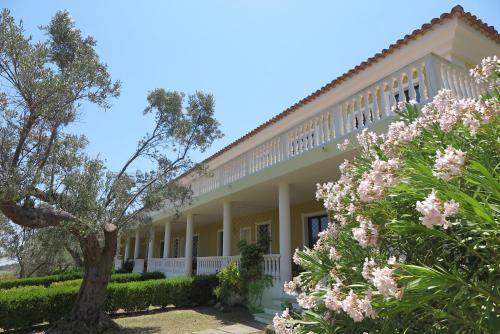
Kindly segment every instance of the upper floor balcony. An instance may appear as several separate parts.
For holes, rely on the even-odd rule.
[[[306,152],[323,149],[333,143],[337,143],[366,128],[383,129],[394,116],[393,109],[401,99],[414,100],[421,105],[426,103],[442,89],[449,89],[462,98],[477,98],[483,89],[470,77],[467,69],[435,54],[431,53],[408,64],[370,84],[358,89],[341,100],[316,111],[308,112],[306,118],[289,124],[283,119],[284,127],[282,131],[261,142],[257,139],[253,140],[256,144],[247,150],[216,164],[209,163],[209,172],[203,175],[187,175],[180,180],[191,187],[195,199],[210,194],[251,176],[301,158]]]

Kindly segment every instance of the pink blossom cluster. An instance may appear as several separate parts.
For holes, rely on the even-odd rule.
[[[500,85],[499,78],[492,78],[495,73],[500,72],[500,58],[496,56],[484,58],[476,67],[470,70],[470,74],[478,83],[482,83],[489,82],[497,87]]]
[[[292,319],[291,318],[288,307],[282,312],[281,316],[277,314],[274,316],[273,320],[273,324],[275,331],[276,334],[292,334],[294,333],[293,329],[293,325],[288,321]]]
[[[399,151],[402,146],[410,142],[416,138],[421,135],[421,129],[416,122],[408,124],[402,121],[397,121],[390,124],[386,133],[381,135],[381,143],[380,147],[384,152],[387,156],[392,157],[398,156]]]
[[[348,150],[346,149],[349,147],[350,143],[351,142],[347,139],[346,139],[341,143],[337,144],[338,149],[342,151]]]
[[[357,193],[361,202],[369,203],[382,198],[388,188],[394,184],[399,180],[396,173],[401,164],[398,158],[389,159],[388,161],[384,161],[377,158],[373,161],[371,170],[365,173],[357,188]]]
[[[286,282],[284,284],[284,289],[283,289],[285,293],[291,296],[297,296],[301,291],[301,283],[300,276],[297,276],[293,278],[292,281]]]
[[[385,297],[393,296],[399,298],[401,294],[401,290],[399,289],[395,280],[393,276],[393,269],[386,267],[382,268],[374,268],[372,272],[372,282],[379,292]]]
[[[341,258],[341,256],[335,247],[331,247],[329,251],[329,256],[330,260],[335,261],[339,261]]]
[[[362,149],[366,151],[371,151],[372,147],[378,146],[379,137],[376,133],[369,131],[366,128],[362,130],[362,132],[357,135],[357,140]]]
[[[302,309],[311,309],[317,306],[317,301],[315,297],[310,294],[303,292],[298,295],[296,299],[297,299],[297,302]]]
[[[382,268],[378,267],[374,260],[372,259],[365,258],[365,260],[362,271],[362,275],[365,280],[375,286],[381,295],[385,297],[393,296],[399,298],[400,298],[401,294],[401,289],[399,289],[396,281],[393,275],[393,269],[386,267]]]
[[[374,225],[370,219],[364,216],[357,216],[356,219],[359,223],[359,227],[352,229],[352,235],[353,239],[357,241],[363,248],[376,246],[378,238],[378,233],[377,226]]]
[[[343,311],[347,313],[356,323],[362,321],[365,317],[374,318],[376,317],[376,313],[373,309],[371,303],[371,293],[368,291],[363,299],[359,299],[356,293],[351,290],[350,291],[346,298],[342,302],[342,307]]]
[[[356,219],[361,225],[357,228],[352,229],[353,238],[359,243],[361,247],[365,248],[375,246],[377,242],[378,238],[378,231],[376,226],[372,223],[370,219],[364,216],[357,216]]]
[[[446,181],[452,180],[452,179],[461,175],[465,161],[465,153],[452,147],[453,146],[448,146],[443,152],[440,150],[437,151],[434,165],[433,170],[433,175]]]
[[[417,211],[423,215],[420,218],[420,220],[426,227],[431,228],[435,226],[441,226],[445,229],[449,227],[450,223],[447,218],[454,215],[458,212],[459,207],[459,203],[453,200],[447,201],[443,203],[437,196],[436,191],[433,189],[429,195],[422,201],[417,201],[416,206]]]
[[[413,123],[418,123],[421,127],[428,128],[434,124],[438,125],[444,132],[448,132],[460,126],[466,127],[472,135],[476,135],[481,123],[488,123],[498,112],[498,99],[493,99],[487,102],[481,100],[469,99],[459,99],[449,90],[444,89],[438,92],[431,102],[422,108],[422,115]]]

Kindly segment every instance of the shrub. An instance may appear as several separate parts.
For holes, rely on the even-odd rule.
[[[73,273],[45,276],[21,279],[13,279],[0,281],[0,289],[7,289],[25,286],[43,286],[56,285],[67,286],[78,285],[84,275],[80,272],[73,272]],[[138,273],[120,274],[116,273],[111,275],[110,282],[124,283],[126,282],[165,278],[164,274],[157,272],[147,272],[145,273]]]
[[[265,236],[256,243],[252,244],[248,244],[244,241],[240,241],[238,245],[241,255],[241,287],[247,306],[251,312],[256,312],[260,311],[262,298],[265,289],[272,286],[272,277],[265,275],[263,269],[264,255],[268,250],[270,241],[269,236]]]
[[[361,151],[357,158],[342,165],[338,182],[318,185],[317,198],[322,200],[331,217],[329,227],[322,233],[313,250],[297,251],[293,259],[306,270],[285,285],[285,290],[296,297],[303,312],[286,311],[273,319],[277,334],[334,333],[476,333],[497,333],[499,326],[498,305],[500,298],[498,266],[500,181],[499,119],[500,111],[500,60],[495,57],[484,60],[481,67],[472,72],[482,81],[489,81],[489,91],[479,100],[459,99],[448,90],[440,91],[434,99],[420,110],[411,103],[398,103],[398,120],[390,125],[387,133],[380,136],[365,130],[357,136]]]
[[[134,266],[134,262],[132,260],[128,260],[124,262],[121,268],[115,271],[117,273],[131,273],[133,270]]]
[[[233,260],[216,275],[218,279],[219,284],[214,290],[215,296],[223,303],[232,306],[238,304],[242,302],[242,296],[240,274],[237,264]]]
[[[72,272],[68,273],[54,275],[35,277],[26,278],[18,279],[0,280],[0,289],[8,289],[17,287],[28,286],[35,286],[39,285],[44,286],[49,286],[52,282],[57,282],[78,279],[83,277],[83,272]]]
[[[217,283],[215,276],[197,276],[193,277],[180,277],[169,279],[160,279],[122,283],[109,283],[107,292],[106,311],[115,312],[120,309],[127,311],[147,310],[151,306],[164,307],[168,305],[173,305],[177,307],[205,304],[214,297],[212,293]],[[48,287],[40,286],[28,286],[3,290],[0,296],[0,328],[6,329],[21,328],[44,322],[53,322],[65,315],[71,308],[78,294],[79,286],[73,285],[75,281],[70,281]]]

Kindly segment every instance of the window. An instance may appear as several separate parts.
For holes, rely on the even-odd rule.
[[[164,248],[165,242],[162,240],[160,244],[160,258],[163,258],[164,256]]]
[[[252,242],[251,231],[251,227],[245,227],[240,229],[240,240],[244,240],[247,244],[251,244]]]
[[[199,236],[198,235],[194,235],[193,238],[193,255],[192,253],[193,258],[196,258],[198,255]]]
[[[178,258],[179,256],[179,239],[177,238],[174,239],[173,248],[173,256],[174,258]]]
[[[309,248],[313,248],[314,244],[318,241],[319,237],[318,236],[320,232],[326,230],[328,226],[328,216],[326,215],[319,215],[317,216],[311,216],[307,218],[307,228],[308,242],[308,246]]]
[[[263,223],[257,223],[256,226],[256,241],[259,242],[263,237],[267,236],[269,240],[267,252],[265,253],[270,254],[271,252],[271,226],[270,222],[267,222]]]
[[[217,245],[218,245],[217,250],[217,254],[218,256],[222,256],[223,254],[223,230],[218,230],[218,234]]]

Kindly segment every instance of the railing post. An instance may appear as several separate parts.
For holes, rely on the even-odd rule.
[[[427,56],[425,63],[425,69],[426,69],[429,86],[428,98],[430,99],[435,96],[440,89],[444,88],[439,66],[433,56]]]

